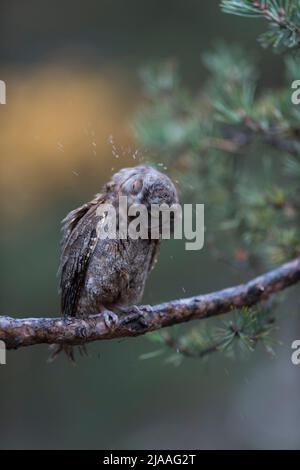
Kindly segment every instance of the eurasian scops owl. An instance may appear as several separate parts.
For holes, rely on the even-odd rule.
[[[119,196],[127,196],[129,204],[144,204],[150,214],[151,204],[160,204],[165,203],[170,206],[178,202],[176,189],[168,176],[145,164],[130,168],[124,168],[112,176],[111,180],[103,188],[102,192],[96,195],[93,200],[70,212],[63,221],[63,234],[61,248],[60,277],[61,308],[63,316],[74,316],[78,317],[99,313],[105,309],[115,312],[117,308],[135,304],[141,300],[148,275],[152,269],[158,257],[160,239],[132,239],[128,237],[124,239],[100,239],[97,235],[97,224],[100,218],[97,208],[103,204],[111,204],[118,210]]]

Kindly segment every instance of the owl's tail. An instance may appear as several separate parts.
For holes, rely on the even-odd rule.
[[[66,344],[53,344],[49,346],[50,354],[50,355],[48,359],[48,362],[53,362],[61,352],[64,352],[70,361],[71,362],[75,365],[76,364],[75,355],[74,353],[75,349],[74,347]],[[81,355],[85,355],[88,356],[88,353],[86,348],[85,345],[79,345],[78,349]]]

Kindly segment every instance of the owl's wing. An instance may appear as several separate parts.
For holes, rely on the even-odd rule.
[[[85,277],[89,261],[97,242],[96,223],[97,225],[97,216],[96,212],[97,206],[101,201],[95,198],[94,200],[69,213],[63,221],[63,234],[61,246],[61,253],[59,273],[60,277],[61,309],[63,314],[69,316],[74,316]]]
[[[82,218],[89,210],[93,205],[93,201],[91,201],[68,213],[66,217],[62,220],[62,236],[61,245],[62,251],[68,240],[70,235],[79,222]]]

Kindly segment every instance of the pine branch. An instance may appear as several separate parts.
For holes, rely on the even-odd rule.
[[[87,317],[83,319],[65,318],[31,318],[17,319],[5,316],[0,317],[0,340],[5,342],[7,349],[11,349],[38,344],[58,344],[81,345],[92,341],[136,336],[180,323],[211,317],[254,305],[268,298],[273,294],[282,290],[300,281],[300,256],[292,261],[286,263],[244,284],[218,291],[209,294],[171,301],[150,307],[146,306],[132,307],[112,325],[108,326],[103,314]]]
[[[237,126],[232,125],[231,129],[226,129],[225,133],[229,131],[229,137],[224,138],[224,143],[222,150],[233,153],[241,151],[243,147],[248,146],[257,138],[261,138],[262,143],[265,144],[294,156],[299,156],[300,153],[299,148],[299,140],[286,137],[286,129],[283,130],[275,126],[273,128],[262,126],[260,122],[255,120],[251,117],[241,112],[241,120],[242,126],[237,125]],[[296,134],[298,130],[290,129],[290,133]]]
[[[154,333],[148,337],[156,343],[164,344],[168,348],[174,351],[174,354],[168,357],[165,362],[172,363],[179,366],[182,361],[183,357],[204,359],[213,354],[219,352],[226,354],[228,356],[235,356],[238,351],[243,354],[253,352],[258,343],[262,343],[268,352],[274,354],[272,346],[271,332],[274,330],[275,318],[273,314],[274,306],[273,298],[270,302],[265,302],[258,307],[246,307],[239,311],[236,311],[234,316],[229,321],[223,322],[221,326],[213,329],[203,328],[193,328],[185,334],[174,335],[170,331],[158,333]],[[142,360],[155,356],[155,353],[161,355],[164,351],[160,349],[142,356]]]
[[[224,12],[235,15],[254,18],[259,17],[263,18],[269,22],[269,30],[260,37],[260,41],[264,47],[272,46],[276,51],[281,52],[288,49],[299,49],[300,45],[300,0],[221,0],[221,7]]]
[[[189,358],[194,358],[201,359],[216,352],[220,351],[224,344],[226,340],[222,339],[218,341],[213,342],[209,345],[198,350],[194,350],[186,346],[182,346],[179,342],[168,333],[163,333],[162,338],[166,346],[171,349],[175,351],[176,353]]]

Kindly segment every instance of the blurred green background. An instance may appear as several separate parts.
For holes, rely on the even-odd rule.
[[[178,60],[185,83],[194,91],[201,86],[206,76],[199,57],[218,40],[243,44],[245,49],[258,57],[261,69],[261,83],[274,88],[282,82],[282,60],[257,46],[256,36],[264,27],[259,21],[246,22],[221,13],[217,1],[207,0],[143,0],[61,0],[47,1],[29,0],[25,2],[1,0],[0,79],[7,83],[7,104],[0,108],[1,203],[1,313],[19,317],[34,316],[56,316],[59,311],[56,274],[59,254],[60,221],[67,212],[90,198],[116,169],[133,163],[129,153],[135,148],[130,129],[130,122],[141,101],[137,70],[149,62],[170,58]],[[292,308],[286,303],[286,318],[280,325],[278,336],[283,342],[273,360],[258,349],[248,360],[232,361],[217,354],[204,364],[196,360],[185,360],[179,368],[165,364],[161,357],[143,362],[139,356],[156,348],[145,338],[100,342],[89,346],[90,358],[79,358],[77,366],[73,368],[63,356],[47,365],[47,346],[38,346],[7,353],[7,366],[0,366],[0,448],[17,448],[199,449],[232,448],[300,448],[300,406],[299,399],[300,369],[291,364],[291,342],[300,336],[299,319],[288,314]],[[214,290],[248,279],[247,273],[238,273],[214,259],[206,246],[201,252],[186,252],[182,243],[165,242],[158,265],[148,281],[144,301],[150,303]],[[120,158],[115,159],[110,136],[119,150]]]

